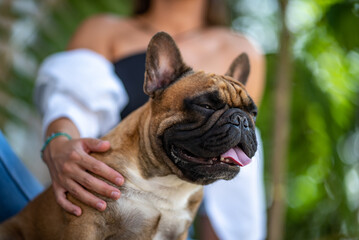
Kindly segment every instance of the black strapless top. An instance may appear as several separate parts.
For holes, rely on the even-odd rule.
[[[133,111],[144,104],[148,100],[148,96],[143,92],[143,85],[144,81],[145,65],[146,53],[140,53],[133,55],[129,56],[114,62],[115,72],[122,81],[129,97],[129,101],[127,105],[121,113],[121,118],[124,118]]]

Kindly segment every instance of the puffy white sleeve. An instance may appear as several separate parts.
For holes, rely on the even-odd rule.
[[[258,143],[258,149],[250,164],[240,169],[240,173],[233,179],[229,181],[220,180],[210,185],[204,187],[204,207],[214,229],[219,238],[225,240],[236,240],[240,239],[251,240],[255,240],[266,239],[266,211],[264,187],[263,176],[263,147],[259,131],[256,131]]]
[[[35,103],[43,117],[43,132],[45,132],[49,124],[56,119],[62,117],[69,118],[76,126],[80,133],[81,137],[98,137],[104,134],[112,128],[120,119],[120,111],[126,106],[128,99],[125,89],[121,81],[115,73],[113,64],[101,55],[93,51],[85,49],[78,49],[76,50],[62,52],[52,55],[44,61],[39,70],[38,77],[36,81],[34,96]]]

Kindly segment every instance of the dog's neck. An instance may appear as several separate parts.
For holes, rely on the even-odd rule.
[[[156,140],[149,135],[150,120],[151,109],[148,102],[126,118],[103,139],[111,138],[111,144],[112,150],[105,157],[104,161],[123,175],[125,179],[125,183],[121,192],[124,194],[132,194],[140,195],[144,197],[149,194],[155,195],[157,201],[163,202],[162,206],[166,208],[183,208],[188,202],[189,197],[196,192],[201,190],[202,186],[191,183],[183,180],[173,173],[170,168],[166,164],[162,164],[163,161],[156,162],[152,162],[151,159],[155,159],[159,160],[156,155],[151,149],[151,142]],[[175,202],[178,206],[172,206]],[[114,157],[118,160],[113,161]],[[143,126],[141,129],[137,126]],[[112,161],[105,160],[112,159]]]
[[[138,174],[140,170],[135,168],[131,168],[126,170],[126,180],[124,185],[121,190],[122,194],[133,194],[146,196],[151,195],[153,200],[154,198],[158,203],[161,202],[160,207],[168,209],[180,209],[185,208],[188,203],[188,199],[196,192],[201,190],[203,186],[194,184],[181,180],[177,176],[173,174],[161,177],[152,177],[148,179],[140,178]]]

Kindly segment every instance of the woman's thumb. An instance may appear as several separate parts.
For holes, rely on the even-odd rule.
[[[91,138],[86,138],[88,139],[83,139],[83,142],[88,150],[91,152],[104,152],[110,149],[110,145],[109,141],[104,141],[99,139]]]

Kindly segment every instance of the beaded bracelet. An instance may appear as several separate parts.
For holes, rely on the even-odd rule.
[[[56,132],[58,133],[54,133],[49,136],[46,140],[42,148],[41,149],[41,158],[43,155],[43,153],[49,143],[54,139],[60,136],[65,136],[69,140],[73,139],[72,138],[69,134],[61,132]]]

